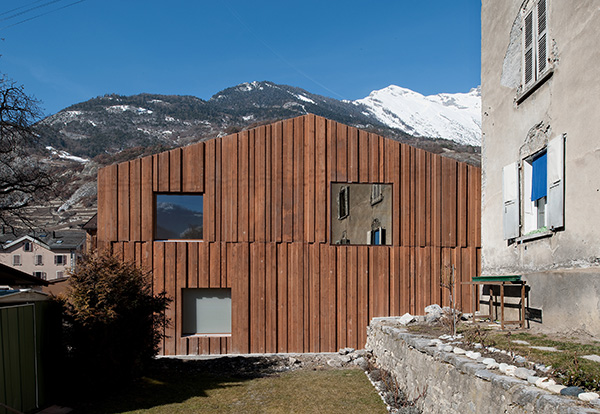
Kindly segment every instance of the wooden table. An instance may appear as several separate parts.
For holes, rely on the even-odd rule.
[[[502,330],[505,324],[519,324],[521,329],[525,329],[525,304],[526,282],[522,280],[520,275],[503,275],[501,276],[487,276],[473,277],[471,282],[463,282],[463,284],[467,284],[473,287],[472,297],[473,313],[473,322],[475,322],[476,318],[475,314],[478,288],[479,285],[500,285],[500,298],[501,314],[500,321]],[[504,288],[508,285],[515,285],[520,286],[521,293],[520,314],[519,320],[515,321],[504,321]],[[489,315],[478,315],[477,318],[490,318],[492,321],[492,312],[495,294],[494,296],[490,291],[489,298]]]

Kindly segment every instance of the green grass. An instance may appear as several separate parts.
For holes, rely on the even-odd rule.
[[[596,341],[589,343],[581,343],[575,338],[559,339],[543,334],[535,334],[524,332],[514,332],[510,333],[492,330],[486,330],[486,344],[497,348],[506,350],[525,357],[529,361],[552,366],[555,376],[565,385],[577,385],[593,390],[600,390],[600,363],[581,358],[585,355],[600,355],[600,343]],[[563,352],[558,352],[534,349],[529,346],[553,347]],[[527,341],[530,345],[515,344],[515,340]]]
[[[375,390],[362,371],[358,369],[334,370],[301,370],[259,378],[244,378],[232,376],[222,376],[204,372],[184,371],[173,369],[162,369],[124,389],[106,391],[100,396],[95,396],[79,402],[71,402],[71,406],[75,408],[75,413],[259,413],[387,413],[386,408]]]

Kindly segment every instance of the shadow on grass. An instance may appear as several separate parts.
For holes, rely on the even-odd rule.
[[[140,410],[146,410],[164,405],[181,403],[193,397],[208,397],[207,392],[216,389],[238,387],[245,381],[274,374],[282,371],[282,365],[278,360],[266,357],[223,357],[214,359],[198,360],[159,359],[154,361],[144,376],[128,384],[119,384],[117,380],[99,387],[87,388],[81,383],[68,388],[61,399],[61,405],[72,407],[75,413],[119,413]]]

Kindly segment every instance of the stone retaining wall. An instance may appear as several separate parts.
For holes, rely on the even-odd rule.
[[[460,356],[453,353],[440,351],[436,346],[431,344],[431,339],[411,334],[404,329],[392,326],[389,319],[379,318],[373,320],[368,328],[367,350],[372,352],[378,366],[394,375],[400,387],[407,395],[409,399],[414,399],[426,389],[426,395],[418,401],[418,405],[426,413],[468,414],[473,413],[535,413],[544,414],[567,413],[571,414],[600,413],[594,409],[583,406],[575,400],[559,396],[533,386],[526,381],[487,370],[486,366],[464,356]]]

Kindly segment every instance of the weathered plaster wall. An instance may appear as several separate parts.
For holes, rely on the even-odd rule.
[[[571,413],[597,413],[598,411],[577,405],[574,400],[554,395],[530,385],[526,381],[496,373],[485,369],[486,366],[463,356],[437,350],[436,346],[429,346],[430,339],[419,337],[408,333],[402,329],[386,326],[385,319],[374,319],[368,329],[367,348],[372,351],[378,365],[389,372],[393,373],[401,388],[407,395],[409,399],[414,399],[426,389],[426,394],[418,403],[425,413],[465,414],[476,413],[496,414],[515,413]]]
[[[554,75],[517,106],[515,102],[521,78],[520,59],[521,53],[520,8],[522,1],[499,1],[483,0],[482,5],[482,143],[482,274],[536,274],[530,277],[532,303],[544,308],[545,315],[550,315],[553,301],[545,302],[550,282],[541,276],[545,270],[582,268],[599,265],[600,257],[600,206],[600,180],[597,175],[600,164],[600,120],[597,101],[600,94],[600,50],[597,46],[600,42],[600,7],[595,0],[583,0],[576,2],[548,0],[548,24]],[[529,133],[537,127],[542,128],[548,140],[566,133],[565,156],[565,209],[564,230],[556,232],[553,236],[510,246],[503,237],[502,167],[523,158],[522,148]],[[574,287],[574,293],[591,286],[592,291],[600,290],[600,278],[582,278],[578,272],[565,273],[565,287]],[[599,313],[600,309],[597,305],[584,311]],[[574,318],[581,319],[585,313],[576,314],[568,312]],[[600,329],[589,333],[600,334]]]

